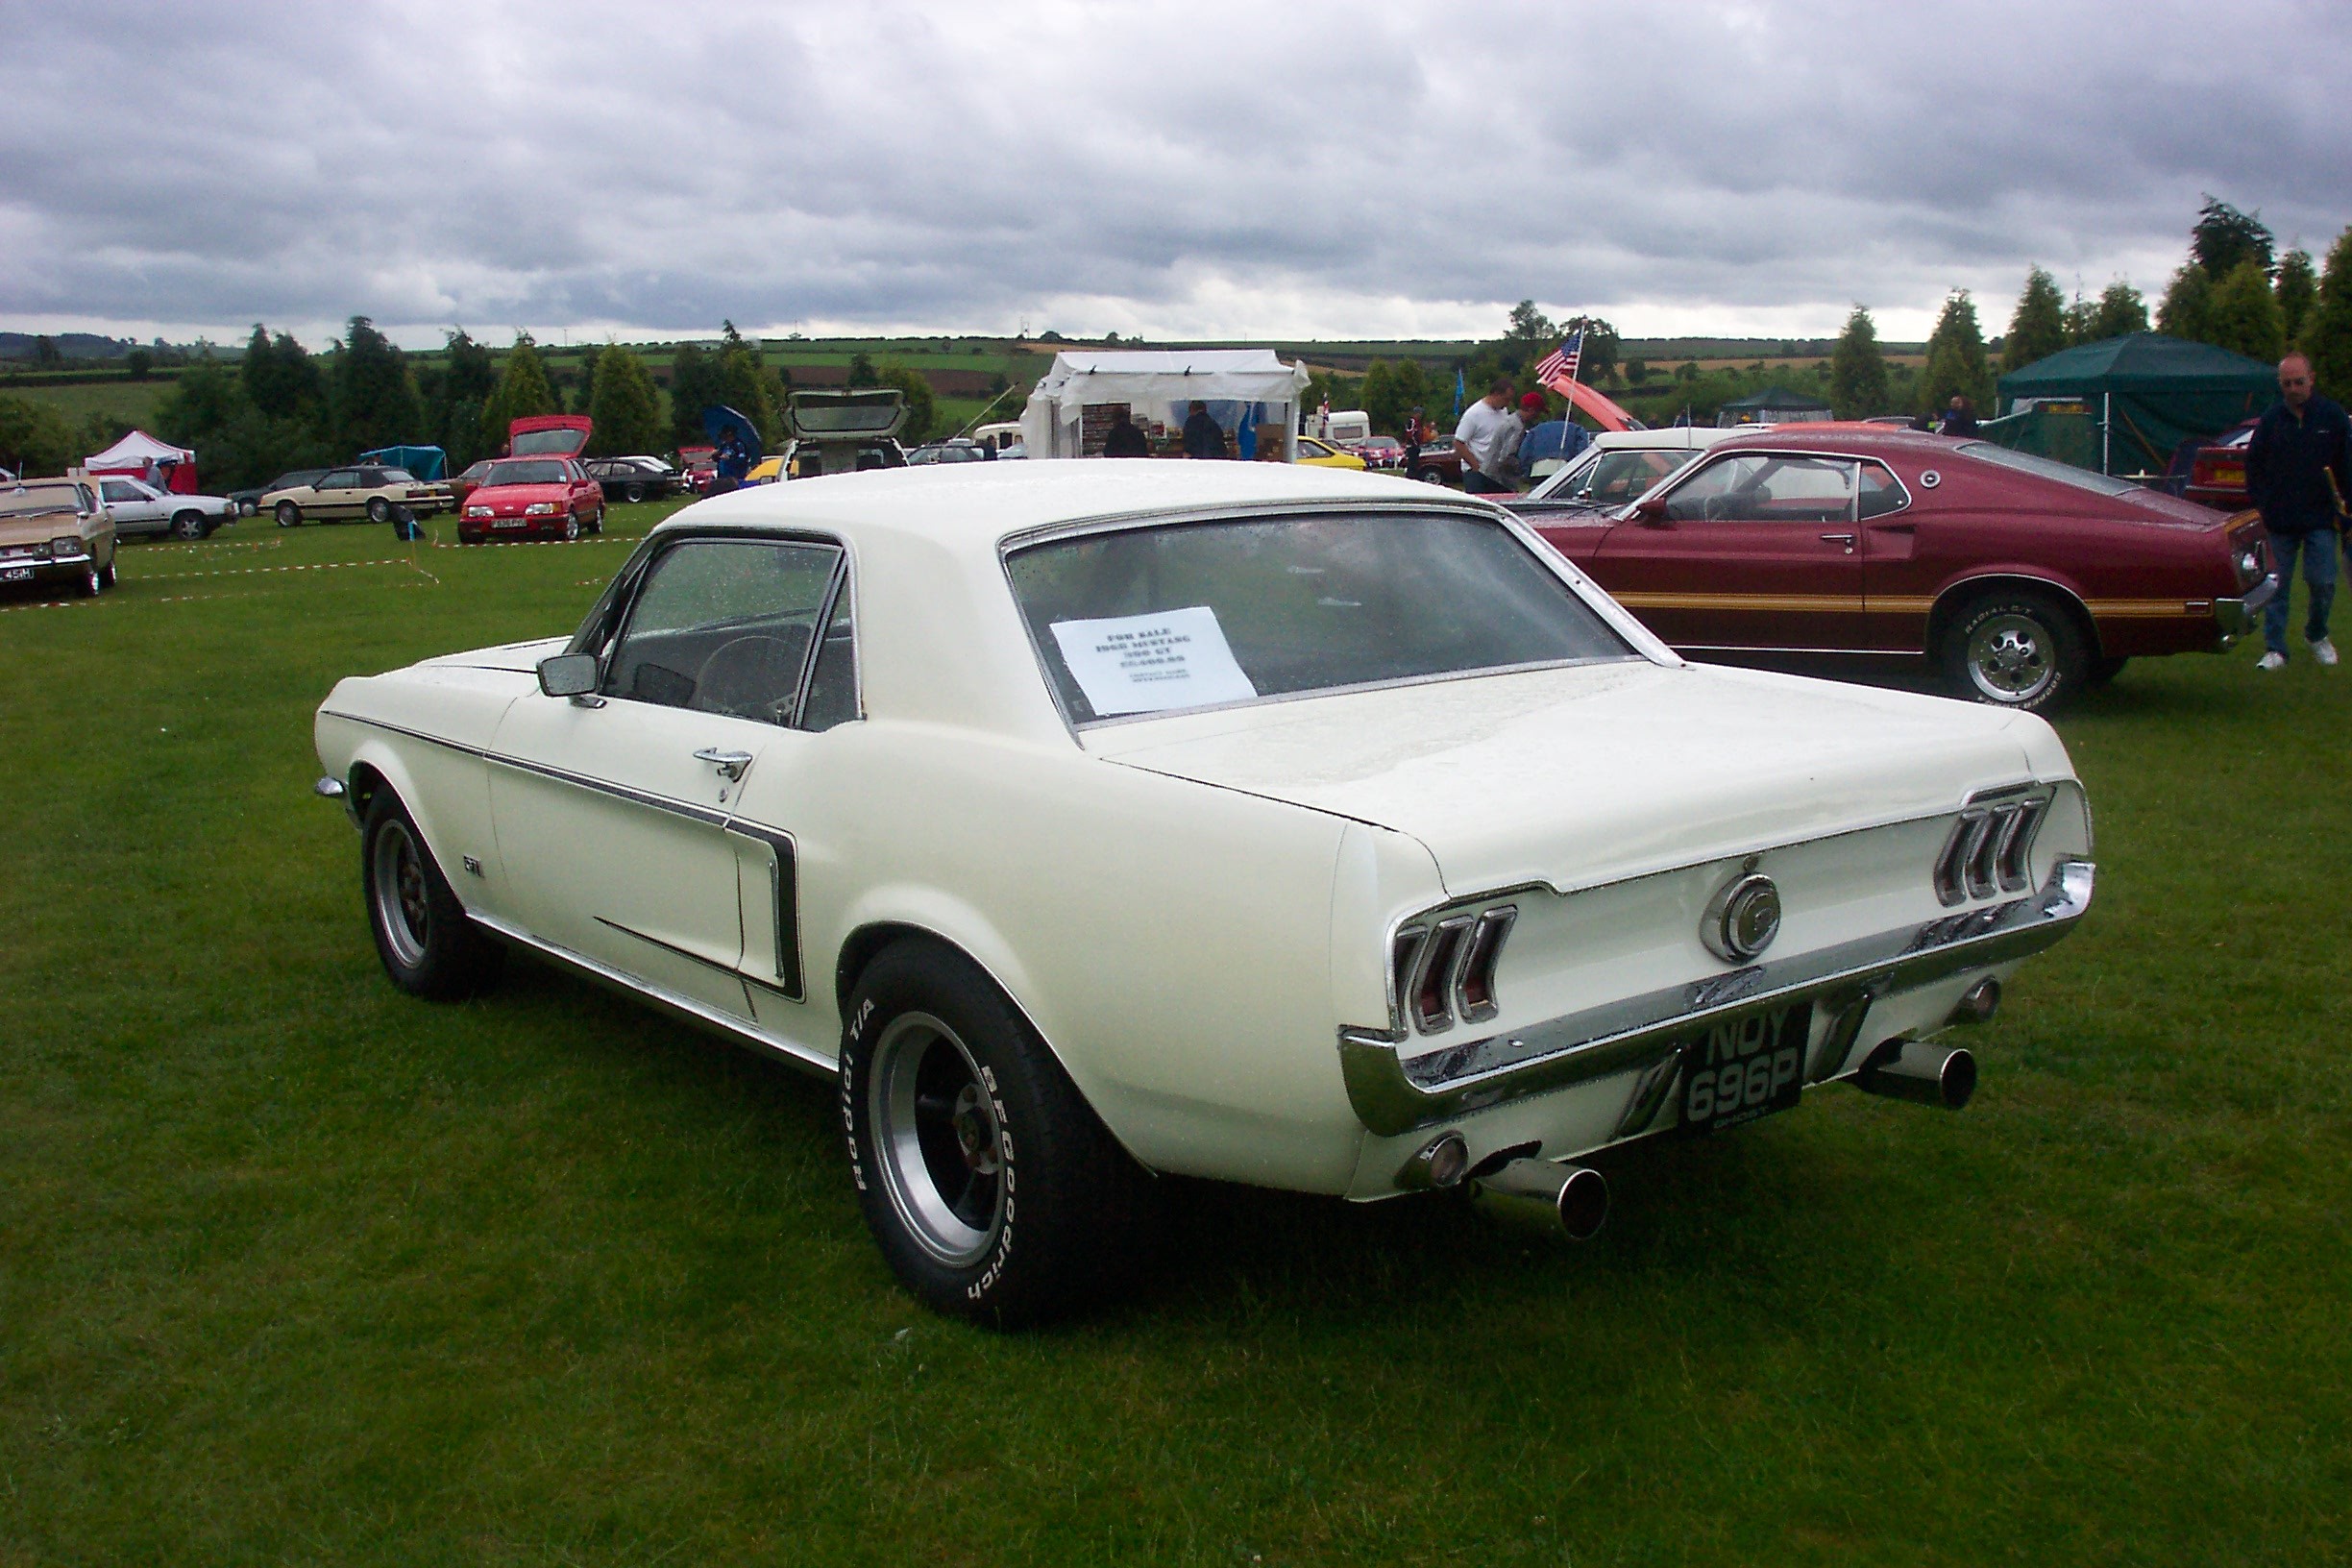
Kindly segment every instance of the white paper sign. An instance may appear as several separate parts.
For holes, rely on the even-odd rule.
[[[1051,628],[1066,664],[1097,717],[1194,707],[1248,699],[1259,695],[1235,659],[1212,607],[1195,606],[1147,615],[1052,623]]]

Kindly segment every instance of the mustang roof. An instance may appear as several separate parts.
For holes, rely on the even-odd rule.
[[[990,553],[1006,535],[1062,523],[1134,514],[1319,502],[1409,503],[1489,510],[1482,503],[1398,477],[1284,464],[1235,462],[1070,460],[919,466],[812,478],[746,488],[696,503],[663,524],[657,532],[713,523],[818,529],[852,536],[891,533]]]

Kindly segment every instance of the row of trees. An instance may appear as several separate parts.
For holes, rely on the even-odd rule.
[[[668,405],[651,365],[627,346],[610,345],[584,351],[576,378],[558,378],[527,331],[500,355],[457,329],[436,359],[413,360],[363,317],[353,317],[342,339],[315,356],[290,334],[257,324],[240,362],[202,360],[182,373],[157,411],[157,433],[199,453],[199,465],[211,483],[228,488],[263,483],[286,470],[348,461],[359,452],[395,444],[440,445],[454,470],[503,450],[512,419],[540,414],[583,412],[594,420],[590,454],[655,452],[704,439],[699,413],[713,404],[743,411],[772,448],[781,442],[789,380],[728,323],[716,349],[682,343],[672,354]],[[853,383],[896,385],[908,395],[910,439],[922,439],[937,423],[936,403],[927,380],[908,366],[887,359],[852,375]]]

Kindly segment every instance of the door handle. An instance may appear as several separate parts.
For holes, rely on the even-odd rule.
[[[722,777],[730,780],[739,780],[754,759],[752,753],[737,750],[724,750],[715,747],[706,747],[694,752],[695,759],[711,763]]]
[[[1856,546],[1857,535],[1850,533],[1824,533],[1819,536],[1823,541],[1841,545],[1845,553],[1850,554],[1853,553]]]

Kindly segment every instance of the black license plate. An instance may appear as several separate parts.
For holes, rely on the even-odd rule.
[[[28,566],[0,567],[0,582],[18,582],[32,580],[35,575],[34,569]]]
[[[1681,1116],[1684,1128],[1695,1133],[1733,1127],[1795,1106],[1800,1098],[1811,1019],[1810,1003],[1800,1004],[1713,1024],[1703,1035],[1681,1042],[1684,1061]]]

